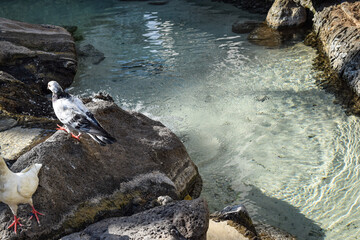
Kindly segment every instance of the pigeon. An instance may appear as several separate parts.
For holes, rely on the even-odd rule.
[[[39,225],[40,223],[38,215],[44,215],[36,210],[33,205],[32,195],[34,194],[37,189],[39,181],[38,174],[43,164],[34,164],[26,168],[18,173],[13,173],[7,166],[3,158],[0,155],[0,201],[3,202],[9,206],[14,216],[14,220],[8,229],[14,226],[14,231],[16,235],[17,231],[17,225],[22,226],[17,216],[18,204],[29,204],[32,208],[32,216],[29,218],[32,219],[34,215]]]
[[[83,103],[80,99],[67,93],[63,91],[62,87],[55,81],[50,81],[48,84],[48,88],[52,93],[52,103],[54,111],[57,117],[64,125],[64,127],[58,126],[57,130],[63,130],[71,134],[71,136],[79,140],[79,138],[82,133],[86,133],[93,139],[98,143],[103,146],[107,144],[111,144],[118,141],[108,133],[103,128],[95,118],[94,116]],[[72,132],[73,130],[77,131],[79,135],[74,135]]]

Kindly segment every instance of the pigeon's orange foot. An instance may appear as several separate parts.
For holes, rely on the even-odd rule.
[[[62,130],[66,132],[67,133],[68,133],[67,129],[63,127],[58,124],[57,125],[58,129],[57,127],[56,130]]]
[[[17,218],[14,214],[14,220],[10,226],[9,225],[8,229],[14,226],[14,231],[16,235],[17,233],[17,225],[22,226],[24,226],[19,222],[19,218]]]
[[[40,223],[38,216],[39,215],[45,215],[39,212],[32,206],[32,210],[30,220],[35,216],[36,220],[38,223],[39,225]]]
[[[72,133],[71,132],[71,136],[76,139],[80,141],[80,138],[81,134],[80,132],[77,136]]]

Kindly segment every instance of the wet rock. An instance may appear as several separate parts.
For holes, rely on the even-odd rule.
[[[356,93],[360,96],[360,19],[359,17],[360,5],[359,1],[353,3],[345,2],[344,3],[325,8],[321,11],[316,13],[314,17],[314,30],[323,46],[323,50],[330,60],[330,65],[339,75],[342,78],[347,82],[349,86],[353,88]]]
[[[64,87],[68,87],[72,82],[76,72],[77,65],[74,41],[70,34],[63,28],[50,25],[41,25],[31,24],[0,18],[0,70],[8,75],[6,78],[22,82],[24,84],[17,84],[15,89],[8,89],[11,93],[17,97],[21,97],[20,101],[26,100],[34,104],[43,104],[47,101],[44,95],[48,94],[46,89],[47,83],[52,80],[56,80]],[[19,105],[20,109],[12,108],[12,110],[19,114],[30,114],[34,116],[45,116],[50,114],[49,108],[44,107],[43,112],[36,108],[23,108]],[[1,98],[8,98],[9,94],[3,95],[3,90],[1,90]],[[6,104],[0,102],[0,108],[7,108]],[[24,92],[24,96],[18,96]],[[2,79],[0,84],[4,84]]]
[[[258,45],[272,47],[276,47],[281,45],[283,40],[281,35],[279,31],[276,30],[267,26],[266,24],[263,24],[257,28],[250,33],[248,37],[248,40],[252,43]]]
[[[202,240],[206,239],[206,232],[208,228],[208,221],[209,219],[207,205],[205,201],[201,199],[197,199],[195,200],[187,201],[185,200],[167,204],[167,205],[154,208],[128,217],[112,218],[103,220],[88,227],[83,231],[61,238],[62,240],[79,239],[77,240],[88,239],[148,239],[195,240]]]
[[[271,27],[275,29],[290,27],[297,27],[303,25],[306,21],[307,14],[305,8],[299,4],[292,0],[275,0],[267,15],[266,20],[267,24]]]
[[[62,131],[58,131],[45,141],[36,146],[22,156],[13,164],[11,169],[16,172],[21,170],[33,163],[42,163],[43,167],[39,174],[39,187],[33,198],[36,209],[46,214],[40,218],[43,225],[39,226],[33,221],[26,221],[29,206],[23,204],[19,209],[19,215],[24,225],[16,237],[7,227],[11,221],[11,212],[5,204],[0,204],[0,237],[4,239],[57,239],[65,234],[69,234],[103,218],[109,217],[130,215],[158,205],[156,201],[159,196],[169,196],[173,199],[183,199],[187,194],[196,197],[201,193],[201,179],[196,167],[189,157],[184,146],[176,136],[159,122],[150,119],[141,114],[134,112],[130,113],[121,109],[114,103],[94,98],[87,106],[107,131],[118,140],[117,143],[103,147],[96,143],[89,136],[82,136],[80,143]]]
[[[1,114],[0,117],[0,132],[7,130],[17,125],[18,122],[15,119],[6,117],[1,117]]]
[[[255,228],[256,228],[259,235],[259,238],[262,240],[295,240],[298,239],[294,236],[278,228],[271,226],[267,224],[261,223],[255,223]],[[318,235],[318,238],[316,239],[323,239],[323,236]]]
[[[262,24],[251,32],[248,36],[248,40],[252,43],[257,45],[269,47],[279,47],[286,44],[291,45],[289,44],[295,43],[302,39],[306,36],[307,30],[303,28],[295,28],[279,29],[275,29],[270,27],[266,24]]]
[[[248,21],[244,22],[237,22],[232,25],[232,32],[240,34],[250,33],[251,32],[258,27],[260,27],[263,23],[264,22],[254,21]]]
[[[87,65],[87,66],[91,64],[96,65],[103,61],[105,58],[104,53],[103,53],[96,49],[93,45],[89,44],[87,44],[76,49],[79,57],[79,62],[81,62],[81,64]]]

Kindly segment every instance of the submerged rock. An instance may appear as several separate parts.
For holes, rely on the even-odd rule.
[[[187,200],[180,201],[151,209],[128,217],[112,218],[103,220],[97,223],[91,225],[84,230],[61,238],[63,240],[76,240],[99,239],[149,239],[194,240],[205,240],[208,227],[209,216],[206,202],[201,199],[187,201]]]
[[[0,132],[7,130],[17,125],[17,120],[13,119],[14,118],[2,117],[0,115]]]
[[[77,52],[79,57],[79,62],[81,62],[81,64],[88,66],[91,64],[96,65],[103,61],[105,58],[104,53],[101,52],[92,45],[91,44],[87,44],[77,48]]]
[[[265,24],[262,24],[251,32],[248,36],[248,40],[252,43],[258,45],[270,47],[277,47],[281,45],[283,41],[282,37],[280,32],[272,28],[271,28]]]
[[[51,115],[51,109],[45,105],[49,104],[45,96],[48,93],[46,89],[47,82],[53,80],[57,81],[64,87],[68,87],[72,82],[76,72],[77,65],[75,49],[75,44],[70,34],[63,28],[50,25],[40,25],[21,22],[0,18],[0,69],[6,77],[2,77],[0,81],[1,86],[0,91],[0,110],[4,109],[13,114],[28,114],[34,116],[47,116]],[[29,102],[25,106],[20,103]],[[12,102],[9,107],[7,101]],[[15,98],[20,101],[11,101]],[[5,84],[6,90],[2,89]]]
[[[19,158],[11,168],[15,172],[19,171],[33,163],[42,163],[43,167],[39,174],[39,187],[33,198],[36,209],[45,214],[40,220],[43,225],[39,226],[34,222],[27,220],[26,212],[30,210],[29,205],[22,205],[19,209],[18,214],[24,226],[20,228],[17,236],[5,228],[11,223],[11,212],[5,204],[0,204],[0,238],[5,239],[57,239],[65,234],[69,234],[101,219],[106,217],[130,215],[159,204],[156,199],[160,196],[168,196],[175,200],[183,199],[188,193],[195,198],[201,193],[201,179],[196,167],[189,157],[184,146],[176,136],[159,122],[150,119],[139,113],[129,113],[119,108],[115,103],[98,99],[94,99],[86,104],[106,130],[117,139],[117,143],[103,147],[96,143],[89,136],[83,136],[80,143],[62,131],[58,131],[44,142],[39,144]]]
[[[264,22],[256,21],[247,21],[245,22],[237,22],[232,25],[232,32],[240,34],[249,33],[258,27],[260,27],[263,23]]]
[[[305,36],[308,31],[304,28],[294,28],[278,29],[270,28],[267,24],[263,23],[253,30],[248,36],[248,40],[252,43],[258,45],[270,47],[279,47],[283,45],[295,43],[306,37]]]

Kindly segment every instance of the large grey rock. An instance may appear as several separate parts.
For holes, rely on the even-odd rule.
[[[99,220],[104,217],[129,215],[154,206],[158,196],[167,195],[174,199],[182,199],[188,194],[196,198],[201,192],[201,180],[196,167],[189,157],[183,144],[173,133],[159,122],[154,121],[139,113],[130,113],[123,110],[112,102],[96,99],[86,104],[106,130],[113,136],[117,138],[117,143],[103,147],[96,143],[89,136],[83,136],[80,143],[62,131],[58,131],[48,139],[20,157],[11,168],[16,173],[33,163],[42,163],[43,167],[39,174],[40,181],[38,189],[33,198],[36,209],[46,215],[40,218],[42,225],[38,227],[35,222],[26,221],[26,212],[30,212],[30,207],[25,205],[21,206],[18,212],[24,226],[20,228],[20,233],[16,236],[5,227],[10,224],[12,216],[8,207],[0,204],[0,239],[56,239],[62,235],[71,233]]]
[[[46,91],[47,81],[56,80],[64,87],[68,87],[72,82],[76,72],[77,64],[75,48],[75,44],[71,35],[63,28],[50,25],[40,25],[21,22],[0,18],[0,70],[10,75],[15,79],[24,83],[15,89],[10,86],[6,86],[8,92],[13,92],[19,88],[28,94],[24,98],[31,103],[48,102],[44,96],[48,92]],[[33,111],[28,110],[24,113],[36,116],[47,116],[51,113],[51,109],[45,107],[40,112],[38,108],[34,108],[28,107]],[[5,91],[3,87],[0,87],[0,95],[4,98],[13,97]],[[19,110],[13,114],[24,114],[20,104],[18,104]],[[0,108],[6,108],[6,105],[0,102]],[[0,82],[1,86],[4,83]],[[18,110],[14,108],[11,110]]]
[[[358,95],[360,95],[360,37],[359,39],[360,31],[360,19],[359,17],[360,5],[359,1],[352,3],[344,2],[344,3],[325,8],[321,11],[317,12],[314,17],[314,30],[323,46],[323,50],[330,60],[331,67],[347,82],[349,86],[353,88]]]
[[[306,21],[306,16],[307,16],[305,8],[299,4],[292,0],[275,0],[267,15],[266,20],[267,24],[271,27],[276,29],[288,27],[294,27],[303,25]]]
[[[179,240],[206,240],[206,232],[208,228],[209,216],[206,202],[201,199],[187,201],[187,200],[180,201],[151,209],[128,217],[112,218],[103,220],[88,227],[84,230],[61,238],[63,240],[77,240],[100,239],[134,239],[151,240],[156,239]]]

